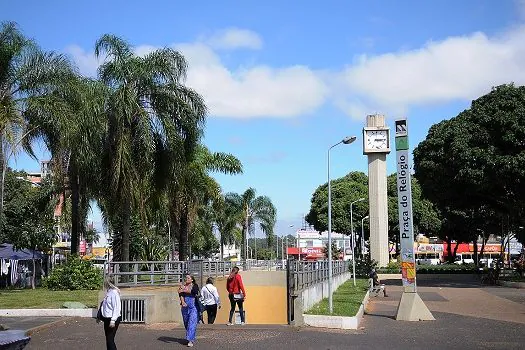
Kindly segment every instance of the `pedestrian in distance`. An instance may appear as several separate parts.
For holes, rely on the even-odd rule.
[[[236,265],[235,267],[233,267],[229,276],[227,280],[227,289],[231,308],[230,309],[228,325],[230,326],[234,324],[232,322],[235,311],[236,305],[238,306],[241,320],[241,325],[245,325],[245,315],[243,307],[244,302],[246,299],[246,293],[241,275],[239,273],[239,269]]]
[[[181,284],[178,290],[179,298],[183,320],[186,331],[187,347],[193,347],[196,339],[196,333],[199,316],[198,317],[199,312],[197,303],[199,296],[199,288],[194,277],[189,274],[185,274],[184,282]]]
[[[214,324],[217,313],[217,310],[221,308],[220,298],[218,292],[217,288],[213,284],[214,281],[212,277],[209,277],[206,282],[206,285],[202,287],[201,292],[202,298],[202,302],[206,311],[207,315],[207,320],[208,324]]]
[[[388,297],[385,285],[380,283],[382,282],[378,279],[378,275],[375,269],[372,269],[369,275],[370,280],[371,278],[372,290],[376,293],[376,297],[381,290],[383,293],[384,297]]]
[[[106,341],[106,350],[116,350],[115,338],[121,319],[121,305],[120,290],[111,282],[109,277],[105,277],[104,282],[105,295],[98,312],[97,317],[97,322],[103,321]]]

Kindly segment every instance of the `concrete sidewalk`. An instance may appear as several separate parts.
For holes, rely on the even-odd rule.
[[[519,289],[499,288],[480,288],[475,279],[454,277],[447,279],[436,278],[425,281],[425,277],[418,280],[420,294],[432,311],[436,320],[423,322],[404,322],[394,320],[395,311],[401,294],[400,281],[387,281],[390,297],[371,298],[370,314],[366,315],[359,330],[337,330],[251,325],[241,326],[209,325],[199,326],[195,348],[202,349],[284,349],[288,350],[325,349],[378,349],[397,350],[420,349],[431,350],[454,349],[462,350],[475,349],[525,349],[525,299]],[[28,350],[59,350],[63,349],[88,350],[105,348],[103,328],[92,319],[75,318],[58,323],[33,334]],[[141,325],[121,325],[117,333],[116,340],[119,349],[164,349],[185,348],[185,331],[177,324],[158,324],[149,326]]]

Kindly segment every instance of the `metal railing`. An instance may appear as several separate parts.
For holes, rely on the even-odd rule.
[[[168,286],[177,285],[182,282],[185,273],[189,273],[196,277],[200,285],[203,285],[207,277],[220,277],[227,276],[234,266],[239,266],[242,270],[243,266],[248,266],[244,269],[250,269],[253,265],[237,261],[214,261],[195,260],[191,261],[137,261],[119,262],[115,261],[106,263],[104,269],[107,276],[109,276],[115,285],[121,287],[144,286]]]
[[[288,273],[289,277],[289,288],[296,292],[314,284],[328,280],[328,261],[297,261],[291,260],[289,263]],[[332,277],[349,271],[350,265],[348,261],[332,261]]]

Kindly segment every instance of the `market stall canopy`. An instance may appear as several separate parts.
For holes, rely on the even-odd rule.
[[[15,250],[12,244],[4,243],[0,243],[0,259],[25,260],[30,260],[34,258],[37,259],[42,259],[43,255],[40,252],[29,249]]]

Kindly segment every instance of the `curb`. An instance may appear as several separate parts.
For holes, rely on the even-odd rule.
[[[97,309],[93,308],[88,308],[86,309],[0,309],[0,316],[9,317],[75,317],[92,318],[96,317]]]
[[[502,281],[501,281],[501,279],[499,282],[501,286],[512,288],[523,289],[525,289],[525,283],[523,282]]]
[[[312,327],[321,328],[349,329],[358,329],[363,317],[365,310],[367,304],[369,300],[369,291],[367,291],[358,311],[356,315],[351,317],[345,316],[338,316],[316,315],[303,314],[304,324]]]
[[[72,317],[65,317],[62,319],[54,321],[38,326],[28,329],[25,334],[27,335],[25,336],[31,336],[35,333],[42,330],[46,329],[55,325],[61,322],[65,322],[70,320],[74,318]]]

